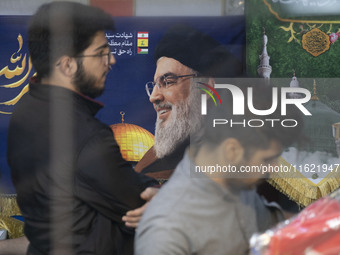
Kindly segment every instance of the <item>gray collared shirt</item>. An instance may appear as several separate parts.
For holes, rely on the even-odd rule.
[[[205,175],[199,178],[190,177],[190,167],[194,167],[186,153],[184,158],[179,164],[170,180],[161,189],[159,193],[150,203],[138,227],[135,242],[135,255],[154,255],[205,254],[214,255],[225,254],[236,255],[249,253],[249,239],[253,233],[266,230],[282,219],[282,214],[275,208],[268,208],[254,190],[248,190],[235,194],[217,184]]]

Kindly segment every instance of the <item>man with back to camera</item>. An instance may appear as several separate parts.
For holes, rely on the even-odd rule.
[[[204,122],[205,129],[200,143],[192,144],[170,179],[148,206],[138,226],[135,242],[135,255],[142,255],[163,255],[202,254],[227,255],[249,254],[249,239],[253,233],[266,230],[283,218],[282,213],[277,209],[267,207],[259,197],[254,189],[261,179],[268,176],[261,173],[238,173],[218,171],[206,171],[207,167],[216,166],[233,166],[238,170],[248,166],[277,165],[279,157],[285,147],[297,141],[301,133],[302,119],[300,112],[295,108],[289,107],[285,118],[298,120],[299,125],[293,128],[278,126],[272,127],[268,123],[261,127],[242,127],[238,125],[212,125],[214,119],[233,119],[234,123],[246,122],[251,119],[277,119],[281,118],[279,110],[268,116],[258,116],[247,111],[243,116],[232,115],[232,98],[227,91],[219,92],[224,106],[208,105],[207,117]],[[270,109],[271,88],[265,87],[254,87],[256,94],[253,99],[255,109]],[[196,136],[192,136],[193,140],[197,140]]]
[[[41,6],[30,21],[28,35],[29,52],[37,75],[30,83],[30,91],[18,102],[11,119],[8,137],[8,162],[11,169],[12,177],[18,195],[17,200],[25,220],[25,234],[30,242],[27,254],[132,254],[134,230],[125,226],[121,218],[127,211],[141,206],[144,202],[140,197],[141,192],[155,183],[152,179],[135,173],[129,164],[122,159],[118,146],[109,127],[97,120],[94,116],[102,105],[92,99],[103,93],[106,76],[115,61],[105,37],[105,30],[115,29],[112,17],[99,9],[76,3],[62,2],[53,2]]]

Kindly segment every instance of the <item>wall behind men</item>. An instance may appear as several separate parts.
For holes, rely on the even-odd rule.
[[[79,2],[101,8],[113,16],[192,16],[208,16],[243,15],[245,0],[69,0],[67,1]],[[59,0],[0,0],[0,15],[32,15],[41,4]]]
[[[53,2],[55,0],[1,0],[0,3],[0,15],[32,15],[38,8],[40,6],[45,3]],[[76,2],[88,5],[89,3],[90,5],[90,0],[71,0],[72,2]]]

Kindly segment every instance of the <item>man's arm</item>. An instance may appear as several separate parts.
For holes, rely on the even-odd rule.
[[[125,216],[123,216],[122,220],[124,221],[126,226],[136,228],[138,225],[140,220],[143,215],[146,208],[153,197],[158,193],[159,189],[160,188],[154,188],[150,187],[141,193],[141,198],[146,201],[147,201],[143,206],[133,210],[127,212]]]
[[[167,255],[189,255],[195,253],[191,249],[190,240],[188,236],[183,232],[182,228],[174,225],[172,220],[165,217],[160,217],[156,216],[146,220],[144,218],[137,229],[137,233],[135,239],[135,245],[134,249],[135,255],[160,255],[158,254]]]
[[[103,129],[88,141],[80,153],[78,159],[78,171],[76,174],[76,196],[85,201],[98,211],[107,217],[117,222],[122,222],[121,218],[128,211],[142,206],[146,202],[139,196],[147,187],[157,184],[157,181],[135,172],[130,164],[125,161],[121,156],[119,147],[115,141],[113,136],[111,130]]]
[[[1,241],[0,242],[0,255],[25,255],[29,244],[29,242],[25,236],[22,237],[13,239],[8,239]]]

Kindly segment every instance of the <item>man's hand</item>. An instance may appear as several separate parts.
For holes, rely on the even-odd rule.
[[[158,192],[160,188],[156,188],[148,187],[141,193],[141,198],[147,201],[143,206],[133,210],[127,212],[125,216],[122,217],[122,219],[125,223],[125,225],[129,227],[136,228],[149,202]]]
[[[2,240],[0,242],[0,255],[25,255],[28,248],[29,243],[28,239],[25,236],[17,238]]]

